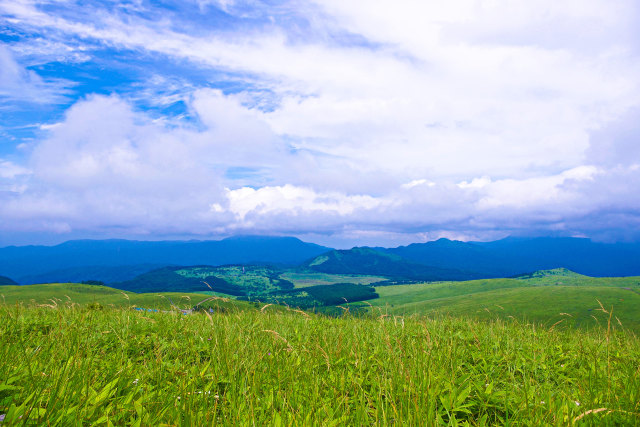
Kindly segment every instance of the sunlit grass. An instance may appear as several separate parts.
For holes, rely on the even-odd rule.
[[[501,320],[481,321],[450,317],[399,317],[387,316],[327,318],[270,306],[262,310],[248,309],[190,315],[138,312],[124,308],[94,310],[70,302],[53,307],[0,306],[0,414],[5,414],[5,422],[22,422],[41,425],[109,424],[168,425],[425,425],[467,423],[471,425],[569,425],[575,422],[587,425],[632,425],[640,423],[640,343],[635,335],[614,324],[606,312],[600,312],[603,327],[591,331],[542,327]]]
[[[419,314],[433,316],[439,314],[446,314],[454,316],[468,316],[480,319],[508,318],[513,317],[523,321],[532,321],[549,326],[561,320],[563,325],[570,325],[585,328],[600,327],[596,316],[600,300],[607,308],[614,307],[614,322],[619,322],[636,333],[640,333],[640,283],[638,277],[620,278],[593,278],[578,276],[579,280],[572,281],[574,277],[558,277],[564,282],[560,285],[552,281],[542,283],[542,279],[559,280],[555,277],[522,280],[510,279],[496,279],[461,282],[448,282],[380,287],[375,288],[381,298],[352,304],[362,306],[373,305],[396,315]]]

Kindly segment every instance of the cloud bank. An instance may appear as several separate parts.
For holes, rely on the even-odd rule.
[[[532,2],[520,1],[389,2],[287,1],[271,4],[237,1],[187,2],[166,10],[145,2],[77,7],[74,3],[0,2],[5,24],[21,35],[1,46],[0,61],[9,64],[0,94],[3,108],[40,102],[48,96],[72,97],[32,139],[6,142],[0,153],[0,229],[9,232],[52,232],[67,235],[187,236],[208,237],[243,233],[292,234],[331,244],[392,244],[436,238],[489,239],[514,234],[578,235],[608,240],[640,240],[640,124],[640,63],[638,52],[639,6],[634,1]],[[80,78],[61,71],[67,63],[89,74],[94,63],[127,76],[111,86],[92,87],[80,80],[72,96],[59,82]],[[43,40],[60,52],[57,61],[42,53]],[[40,76],[45,65],[60,73],[55,79]]]

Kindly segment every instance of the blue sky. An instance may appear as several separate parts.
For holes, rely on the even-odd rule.
[[[97,2],[0,0],[0,244],[53,243],[75,238],[217,238],[239,234],[291,235],[334,246],[407,244],[444,237],[466,240],[490,240],[512,235],[584,236],[607,241],[640,241],[640,5],[632,0],[537,1],[457,0],[451,2],[335,0],[286,1],[226,0]]]

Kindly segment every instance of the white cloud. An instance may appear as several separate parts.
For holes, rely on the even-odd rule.
[[[165,223],[176,229],[284,231],[342,233],[354,236],[478,236],[534,227],[585,227],[577,220],[611,206],[620,211],[634,211],[632,183],[640,183],[630,164],[637,163],[637,112],[640,102],[636,1],[553,1],[460,0],[451,2],[318,0],[300,5],[296,16],[316,32],[308,37],[293,37],[289,30],[274,23],[243,32],[207,30],[182,31],[169,20],[157,22],[101,10],[85,20],[56,15],[31,2],[0,1],[0,8],[19,25],[119,49],[132,49],[176,61],[188,61],[200,70],[222,71],[246,86],[233,95],[155,76],[138,96],[154,98],[158,106],[184,99],[202,128],[154,119],[134,110],[120,97],[93,97],[72,107],[63,122],[47,129],[51,135],[35,146],[29,167],[35,173],[24,198],[3,209],[13,215],[41,209],[53,221],[89,227],[118,224],[138,229],[161,229]],[[4,49],[8,88],[42,86],[36,75],[20,68]],[[207,3],[229,11],[238,6],[235,1],[199,1],[204,11]],[[259,109],[265,92],[270,94],[270,108]],[[244,171],[242,181],[232,178],[234,168]],[[336,42],[347,33],[357,41]],[[166,92],[148,89],[167,86]],[[65,199],[68,209],[55,202]],[[611,194],[616,185],[622,194]]]
[[[9,194],[20,194],[26,190],[25,181],[31,173],[29,169],[7,160],[0,159],[0,202],[2,199],[2,192]]]
[[[403,184],[402,183],[402,188],[407,189],[409,189],[417,186],[426,185],[430,187],[437,185],[433,182],[429,181],[425,179],[416,179],[418,180],[413,180],[407,183]]]
[[[21,195],[8,197],[0,205],[0,216],[11,221],[13,227],[27,226],[36,228],[39,219],[47,219],[46,224],[66,224],[73,229],[90,230],[102,227],[119,227],[152,233],[169,229],[182,232],[207,233],[232,219],[232,215],[210,207],[220,202],[226,202],[224,190],[226,169],[254,157],[257,164],[273,155],[274,146],[269,144],[274,138],[267,127],[240,105],[234,97],[226,97],[215,91],[202,91],[194,95],[192,109],[203,118],[206,128],[198,130],[190,127],[167,127],[143,113],[134,110],[127,102],[116,96],[94,96],[79,102],[70,109],[62,122],[48,128],[49,135],[31,150],[29,167],[32,172]],[[3,161],[0,165],[2,177],[13,178],[29,170]]]
[[[353,215],[356,210],[369,210],[379,207],[384,201],[365,195],[347,195],[336,192],[326,193],[317,193],[309,188],[299,187],[287,184],[283,186],[263,187],[257,190],[249,187],[245,187],[235,190],[227,190],[227,196],[229,203],[229,210],[235,214],[239,220],[244,220],[248,214],[259,215],[271,213],[282,213],[286,215],[323,214],[335,214],[343,216]]]
[[[485,176],[485,177],[478,178],[474,178],[471,182],[463,181],[457,184],[458,187],[463,189],[468,188],[481,188],[485,187],[490,184],[491,184],[491,180],[490,178]]]
[[[42,104],[56,102],[60,101],[61,97],[66,91],[64,88],[64,82],[48,83],[38,76],[38,74],[25,68],[17,62],[12,51],[0,42],[0,105],[12,102],[24,102]]]
[[[19,176],[23,175],[27,175],[31,173],[29,169],[15,164],[11,162],[6,160],[0,159],[0,178],[13,179]]]
[[[563,172],[557,175],[526,179],[522,180],[506,179],[493,182],[488,178],[475,179],[469,184],[460,187],[483,189],[484,195],[477,204],[480,209],[488,209],[510,207],[518,209],[528,208],[533,210],[548,209],[550,204],[553,208],[559,208],[558,203],[565,203],[570,206],[575,203],[575,199],[580,199],[586,195],[574,192],[564,186],[568,182],[593,181],[595,176],[599,173],[598,169],[592,166],[581,166]]]

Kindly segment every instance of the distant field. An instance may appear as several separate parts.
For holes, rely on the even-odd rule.
[[[385,280],[386,278],[375,276],[349,275],[332,274],[309,272],[287,272],[280,275],[280,277],[293,283],[296,288],[301,288],[310,286],[325,285],[329,285],[339,283],[352,283],[356,284],[367,285]]]
[[[640,277],[614,278],[593,278],[569,272],[564,275],[552,274],[520,279],[493,279],[462,282],[445,282],[379,287],[375,289],[381,298],[362,303],[356,303],[352,305],[366,306],[370,304],[388,313],[409,315],[413,314],[432,315],[439,313],[445,313],[457,316],[472,316],[478,318],[514,317],[519,320],[539,322],[550,326],[560,321],[562,325],[572,325],[582,327],[592,327],[603,321],[603,315],[598,300],[609,311],[613,306],[613,320],[636,332],[640,332]]]

